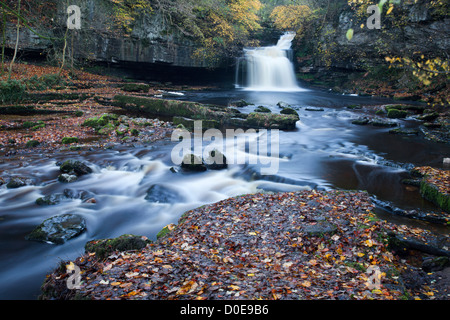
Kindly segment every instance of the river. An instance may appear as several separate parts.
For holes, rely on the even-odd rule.
[[[4,158],[0,165],[0,170],[7,170],[9,174],[31,177],[35,185],[14,189],[0,188],[0,299],[36,299],[46,274],[51,272],[61,260],[73,259],[84,253],[84,244],[91,239],[115,237],[127,233],[142,235],[154,240],[158,231],[167,224],[177,222],[182,213],[193,208],[237,195],[260,191],[291,191],[315,188],[324,190],[336,188],[366,190],[378,199],[391,202],[402,209],[417,208],[424,210],[437,210],[432,204],[422,199],[417,189],[405,186],[401,182],[410,167],[426,165],[441,168],[443,158],[450,157],[450,145],[427,141],[422,136],[405,136],[388,134],[389,128],[353,125],[351,121],[367,111],[345,108],[351,105],[367,106],[393,103],[387,99],[335,94],[326,91],[310,90],[295,92],[259,92],[240,90],[225,91],[187,92],[180,99],[226,105],[232,101],[242,99],[255,104],[239,109],[248,113],[261,104],[277,113],[281,110],[276,104],[282,100],[297,109],[300,117],[295,130],[279,132],[279,170],[275,175],[260,176],[258,164],[230,164],[227,169],[190,174],[172,172],[171,152],[177,143],[168,139],[148,145],[128,146],[122,145],[109,149],[89,151],[62,151],[50,154],[37,154],[23,158],[19,157]],[[87,221],[87,231],[62,245],[55,245],[28,241],[23,238],[46,218],[63,213],[77,213]],[[59,168],[56,163],[70,158],[82,160],[93,168],[94,172],[70,184],[58,183]],[[67,188],[93,192],[97,203],[84,203],[80,200],[65,201],[55,206],[39,206],[34,203],[37,198],[53,193],[60,193]],[[179,199],[173,204],[151,203],[145,200],[146,192],[153,184],[161,184],[171,188]],[[421,123],[411,118],[396,121],[406,127],[416,127]],[[379,210],[380,216],[398,223],[410,223],[405,219],[393,217]],[[308,107],[321,107],[324,111],[307,111]]]

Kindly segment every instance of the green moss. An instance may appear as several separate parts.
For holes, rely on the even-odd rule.
[[[129,92],[148,92],[150,88],[150,86],[145,84],[128,83],[122,86],[122,90]]]
[[[421,183],[420,186],[420,192],[423,197],[429,201],[432,202],[437,205],[443,210],[450,213],[450,197],[448,194],[444,194],[440,192],[438,188],[434,185],[428,182],[427,182],[425,178]]]
[[[130,234],[125,234],[116,238],[102,239],[89,241],[85,246],[85,251],[88,252],[94,253],[98,259],[103,259],[111,254],[116,251],[121,251],[138,250],[143,249],[146,245],[152,242],[144,237]]]
[[[40,146],[40,142],[36,140],[31,140],[27,142],[26,145],[27,148],[33,148],[38,146],[39,144]]]
[[[64,137],[61,142],[63,144],[67,144],[78,143],[78,141],[79,141],[77,137]]]
[[[405,118],[407,115],[408,114],[407,111],[395,109],[388,109],[387,117],[390,118]]]

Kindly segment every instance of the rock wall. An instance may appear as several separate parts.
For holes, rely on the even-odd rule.
[[[446,57],[446,53],[450,52],[450,35],[448,31],[450,27],[450,19],[442,14],[438,15],[429,8],[428,1],[420,0],[414,3],[402,1],[402,5],[395,5],[402,12],[395,11],[387,18],[384,11],[381,22],[381,29],[375,29],[361,28],[361,24],[366,24],[366,20],[371,14],[361,18],[356,16],[345,1],[340,0],[342,4],[338,14],[335,14],[333,18],[326,21],[318,37],[309,39],[315,44],[319,43],[324,47],[319,56],[314,57],[313,68],[328,66],[334,68],[353,70],[384,63],[384,57],[389,54],[390,56],[401,55],[411,55],[415,52],[420,52],[426,55]],[[351,28],[355,31],[353,37],[350,41],[346,38],[347,30]],[[327,62],[323,57],[325,49],[333,53]]]
[[[142,17],[136,21],[135,27],[129,37],[122,36],[111,21],[112,9],[110,1],[102,0],[73,0],[70,5],[78,5],[81,10],[81,30],[69,30],[69,45],[72,49],[72,36],[73,40],[74,57],[99,62],[121,63],[120,62],[163,64],[179,67],[207,67],[206,62],[193,59],[193,53],[198,47],[194,40],[183,35],[173,27],[166,24],[161,14],[155,11],[153,14]],[[21,28],[19,48],[24,51],[44,51],[53,46],[52,41],[41,39],[26,28]],[[49,30],[38,30],[44,35],[54,37],[60,37],[64,34],[68,17],[65,4],[59,3],[54,16],[54,27]],[[9,24],[7,28],[7,39],[8,47],[13,48],[16,36],[15,25]]]

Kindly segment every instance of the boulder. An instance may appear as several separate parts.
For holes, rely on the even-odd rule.
[[[76,181],[78,177],[76,175],[66,174],[62,174],[58,176],[58,181],[64,183],[70,183]]]
[[[206,171],[207,169],[206,165],[204,164],[202,158],[193,154],[188,154],[183,157],[183,158],[181,166],[184,170],[189,171],[199,172]]]
[[[58,215],[45,220],[38,226],[28,235],[26,236],[26,240],[29,240],[43,242],[54,244],[62,244],[66,242],[66,241],[79,235],[86,230],[86,222],[81,216],[73,214],[65,214],[61,215]]]
[[[80,161],[76,160],[68,160],[61,164],[60,169],[61,172],[70,174],[74,174],[79,177],[80,176],[92,173],[92,169]]]
[[[210,150],[208,157],[204,158],[204,162],[209,170],[218,170],[225,169],[228,167],[227,162],[225,155],[219,151],[215,149],[211,151]]]
[[[180,201],[181,199],[180,195],[175,191],[171,189],[161,185],[155,184],[150,187],[147,191],[147,194],[144,199],[150,202],[161,203],[176,203]]]
[[[26,180],[25,178],[19,177],[14,177],[10,179],[10,180],[6,186],[9,189],[13,189],[22,187],[27,185]]]

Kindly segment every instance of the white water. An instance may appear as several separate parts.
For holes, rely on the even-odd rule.
[[[291,49],[291,44],[296,34],[292,32],[287,32],[281,36],[277,44],[273,46],[245,49],[245,56],[247,76],[245,90],[258,91],[307,91],[297,85],[293,64],[289,58],[288,54]]]

